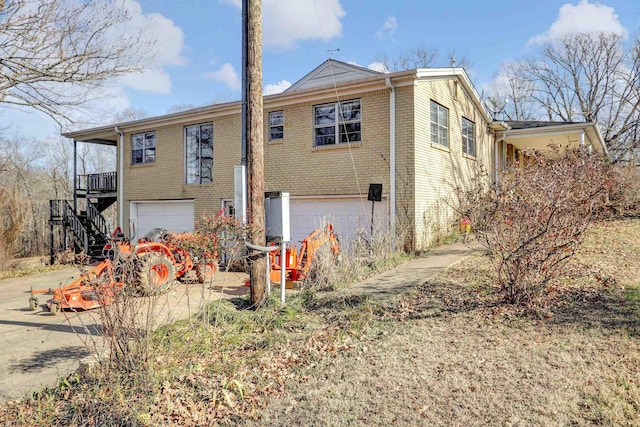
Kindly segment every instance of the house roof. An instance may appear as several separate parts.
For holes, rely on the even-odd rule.
[[[457,79],[473,101],[475,106],[488,123],[492,120],[484,107],[477,92],[463,68],[432,68],[408,70],[390,73],[383,73],[335,60],[329,58],[282,93],[264,96],[264,108],[275,108],[296,102],[304,102],[319,98],[338,96],[342,97],[367,91],[383,89],[405,85],[413,85],[417,81]],[[115,145],[118,139],[116,128],[129,133],[145,131],[156,127],[198,121],[231,114],[239,114],[241,110],[241,101],[235,101],[221,104],[215,104],[175,113],[119,123],[88,129],[65,132],[63,136],[81,141]]]
[[[284,93],[289,93],[305,89],[309,89],[319,87],[378,76],[385,75],[383,73],[344,62],[328,59],[284,91]]]
[[[530,129],[547,127],[551,126],[566,125],[581,123],[585,122],[568,122],[546,121],[505,121],[505,123],[509,125],[512,129]]]
[[[565,122],[543,121],[503,121],[503,129],[498,131],[504,140],[519,146],[521,141],[531,144],[537,143],[547,145],[549,139],[554,140],[557,144],[561,141],[571,145],[579,142],[574,139],[581,134],[584,135],[586,146],[592,146],[595,151],[605,155],[609,153],[598,126],[595,122]]]

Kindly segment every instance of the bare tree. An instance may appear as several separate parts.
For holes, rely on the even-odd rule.
[[[141,108],[130,107],[126,109],[121,111],[120,111],[114,115],[114,122],[117,123],[132,121],[148,117],[148,112]]]
[[[72,164],[73,158],[72,145],[65,139],[61,137],[59,138],[49,138],[40,142],[41,163],[46,175],[47,185],[51,189],[50,198],[55,199],[66,199],[71,197],[72,193],[71,183],[72,181]]]
[[[626,49],[619,35],[601,33],[597,35],[581,33],[545,45],[540,57],[528,61],[524,70],[524,77],[535,85],[533,98],[546,112],[547,119],[566,121],[593,121],[598,123],[614,161],[623,160],[640,147],[637,137],[640,115],[640,42],[636,39],[630,49]]]
[[[196,105],[191,104],[187,103],[182,103],[178,104],[175,104],[170,107],[167,112],[168,114],[181,112],[197,108]]]
[[[490,86],[489,93],[485,100],[492,100],[487,103],[488,107],[494,104],[499,105],[499,110],[491,112],[497,116],[493,118],[502,118],[513,121],[518,121],[535,120],[539,115],[540,106],[534,99],[535,84],[531,80],[527,78],[524,70],[525,64],[517,62],[507,62],[502,65],[496,77]]]
[[[468,68],[471,66],[471,62],[467,56],[462,54],[458,55],[455,51],[449,51],[443,64],[438,62],[439,55],[437,49],[420,46],[411,49],[401,54],[395,56],[391,56],[385,51],[379,52],[376,57],[376,61],[382,63],[387,70],[391,72],[420,68],[428,68],[437,66],[442,67],[448,67],[452,66],[457,67]]]
[[[637,157],[640,146],[640,38],[636,38],[627,46],[619,35],[611,33],[580,33],[547,42],[537,55],[523,62],[504,64],[490,88],[489,96],[509,102],[502,113],[510,120],[544,120],[568,122],[585,121],[598,123],[613,162],[630,161]]]
[[[13,256],[18,242],[26,226],[32,217],[32,199],[30,191],[32,163],[35,157],[32,151],[27,149],[28,141],[22,141],[17,138],[11,139],[1,139],[0,144],[0,180],[1,184],[0,189],[0,267],[4,266],[6,259]]]
[[[139,53],[147,51],[150,47],[139,34],[128,35],[124,30],[130,18],[125,2],[118,0],[68,1],[60,0],[0,0],[0,103],[10,107],[36,109],[50,116],[59,123],[70,120],[70,111],[78,108],[98,94],[96,90],[108,79],[143,70]]]

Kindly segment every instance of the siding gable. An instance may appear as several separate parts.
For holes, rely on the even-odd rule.
[[[384,73],[382,73],[361,67],[342,62],[329,59],[284,91],[284,93],[289,93],[300,90],[326,86],[331,84],[357,80],[379,76]]]

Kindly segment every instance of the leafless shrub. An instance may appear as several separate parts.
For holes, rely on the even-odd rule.
[[[640,171],[638,167],[632,166],[622,166],[614,169],[614,178],[612,188],[607,203],[607,209],[606,214],[613,217],[634,216],[640,216]]]
[[[525,157],[525,164],[503,170],[498,185],[492,190],[477,194],[466,192],[467,200],[463,212],[470,220],[478,240],[487,247],[497,273],[497,279],[508,302],[532,306],[538,302],[550,280],[563,275],[568,261],[574,254],[584,239],[587,228],[594,217],[603,207],[612,182],[612,175],[608,166],[599,157],[576,150],[563,153],[557,151],[550,155],[528,152]]]

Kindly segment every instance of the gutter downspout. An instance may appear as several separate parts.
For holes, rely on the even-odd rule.
[[[117,184],[118,220],[118,226],[121,230],[125,230],[123,223],[123,219],[124,213],[123,209],[124,203],[123,172],[124,156],[124,132],[120,130],[117,124],[114,129],[119,136],[119,140],[117,146]]]
[[[504,141],[506,139],[508,131],[511,130],[511,126],[510,126],[502,121],[501,123],[506,129],[502,132],[502,136],[499,138],[494,138],[494,184],[497,188],[499,180],[499,158],[500,160],[499,153],[499,143]]]
[[[395,89],[391,82],[391,78],[386,76],[385,81],[386,86],[390,89],[390,121],[389,125],[390,139],[389,143],[390,145],[390,228],[392,239],[393,248],[395,251],[396,212],[396,126]]]
[[[77,163],[77,145],[78,141],[74,138],[73,153],[73,206],[74,214],[77,215],[77,195],[78,186]]]

